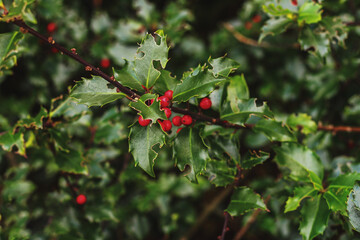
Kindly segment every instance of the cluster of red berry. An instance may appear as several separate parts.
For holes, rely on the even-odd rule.
[[[181,116],[173,116],[172,121],[168,120],[162,120],[164,121],[158,120],[158,121],[162,128],[165,132],[169,132],[172,128],[172,124],[175,126],[179,126],[183,125],[188,126],[192,124],[193,120],[191,116],[189,115],[188,115]],[[167,90],[164,94],[164,95],[159,97],[158,100],[160,101],[160,105],[161,109],[165,112],[165,114],[168,119],[171,117],[172,113],[171,109],[169,107],[170,104],[173,96],[173,91],[171,90]],[[200,108],[205,110],[211,108],[212,103],[210,99],[208,98],[203,98],[200,102],[199,104]],[[142,116],[139,116],[138,120],[140,125],[142,126],[146,126],[150,124],[151,120],[149,119],[145,119],[144,120]],[[181,129],[180,127],[177,131],[177,134]]]

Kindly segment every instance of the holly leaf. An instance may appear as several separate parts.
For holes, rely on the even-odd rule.
[[[234,72],[240,65],[236,61],[229,58],[226,58],[225,56],[223,57],[222,57],[214,59],[209,58],[208,61],[212,67],[212,71],[215,77],[221,76],[226,77],[228,77],[230,73]]]
[[[117,92],[116,88],[112,88],[112,89],[108,87],[108,82],[102,78],[98,76],[94,76],[90,79],[83,78],[83,80],[78,82],[72,89],[70,93],[71,97],[78,100],[78,103],[85,104],[89,107],[94,106],[102,106],[108,103],[112,102],[127,95],[121,92]]]
[[[80,174],[88,174],[88,169],[85,163],[84,158],[80,152],[75,150],[69,149],[71,150],[65,151],[58,151],[55,157],[56,163],[58,166],[60,170],[71,173]]]
[[[7,14],[5,15],[0,15],[0,21],[3,22],[12,22],[16,20],[23,20],[26,22],[34,23],[35,24],[37,23],[36,19],[29,9],[28,10],[28,6],[34,2],[34,0],[17,0],[12,2],[12,6],[9,9]],[[0,4],[0,8],[4,7],[3,3],[2,6]]]
[[[0,34],[0,76],[4,75],[6,70],[10,69],[11,68],[15,65],[17,64],[17,59],[16,54],[19,52],[18,47],[18,43],[23,37],[23,35],[19,32],[13,32],[9,33],[4,33]]]
[[[251,115],[252,115],[260,117],[265,117],[272,118],[273,116],[272,112],[271,112],[266,103],[265,101],[262,106],[257,106],[256,103],[256,99],[252,98],[253,99],[243,100],[237,100],[236,104],[232,104],[228,102],[225,102],[220,112],[220,117],[222,120],[226,120],[232,123],[238,124],[243,126],[248,119]]]
[[[216,136],[216,137],[209,138],[210,148],[211,157],[214,157],[220,159],[224,159],[224,156],[226,156],[230,159],[235,163],[240,163],[240,155],[239,144],[236,137],[229,138],[229,137],[220,136]]]
[[[170,72],[166,70],[160,70],[161,74],[156,83],[154,87],[154,89],[157,93],[162,94],[163,94],[168,90],[174,90],[179,82],[176,78],[171,76],[171,72]]]
[[[222,186],[226,186],[234,182],[234,178],[236,174],[237,171],[236,166],[230,167],[226,161],[212,160],[208,160],[206,164],[206,170],[204,173],[208,178],[209,182],[213,184],[217,187]]]
[[[271,3],[272,4],[264,5],[262,7],[264,12],[270,14],[268,15],[277,16],[283,16],[289,14],[293,14],[291,13],[293,12],[288,9],[284,8],[280,5],[275,6],[275,4]]]
[[[4,150],[9,152],[12,151],[13,147],[15,146],[18,148],[17,149],[16,153],[25,157],[26,157],[25,143],[24,138],[24,134],[21,132],[14,133],[14,134],[8,131],[9,132],[4,133],[0,135],[0,144]]]
[[[317,196],[307,200],[301,210],[302,220],[300,224],[300,233],[305,240],[310,240],[323,233],[326,228],[328,224],[328,219],[330,214],[330,210],[324,198],[319,194]]]
[[[278,122],[274,120],[269,120],[263,119],[259,121],[258,121],[252,129],[256,132],[261,133],[263,133],[270,141],[291,142],[295,142],[298,140],[285,124]]]
[[[301,145],[297,143],[283,143],[281,147],[275,147],[274,149],[276,153],[275,160],[280,166],[286,169],[290,170],[289,176],[296,181],[303,181],[307,182],[311,181],[309,174],[309,172],[313,172],[322,181],[324,173],[324,168],[317,154],[305,146]]]
[[[333,212],[339,211],[342,215],[347,216],[348,216],[347,212],[346,211],[348,198],[349,194],[353,187],[356,181],[360,180],[360,173],[348,173],[350,174],[341,175],[336,178],[332,180],[325,193],[324,196],[330,208]]]
[[[155,178],[153,167],[155,163],[155,159],[157,158],[159,149],[164,145],[165,141],[165,136],[160,127],[156,124],[149,126],[143,127],[137,124],[136,124],[131,127],[129,137],[129,150],[132,154],[135,161],[135,165],[138,165],[151,176]]]
[[[345,48],[345,40],[347,39],[348,35],[348,29],[346,25],[341,18],[335,17],[325,17],[320,23],[324,28],[324,30],[326,33],[329,39],[335,43]]]
[[[328,54],[329,50],[329,46],[330,42],[328,38],[326,33],[318,31],[315,31],[308,27],[306,27],[301,33],[301,34],[299,38],[299,42],[303,50],[308,51],[317,55],[317,54],[321,57],[323,57]]]
[[[306,135],[312,133],[316,132],[317,128],[317,124],[312,120],[311,121],[311,116],[308,115],[304,113],[301,113],[297,115],[293,114],[289,116],[286,122],[293,130],[298,130],[299,128],[301,132]]]
[[[351,192],[350,191],[349,197],[347,201],[347,210],[349,217],[350,222],[354,230],[355,230],[358,232],[360,232],[360,210],[359,205],[360,191],[360,187],[358,181],[354,186]]]
[[[134,61],[130,61],[125,60],[125,64],[122,69],[118,70],[113,69],[114,77],[117,81],[119,81],[122,85],[130,88],[139,92],[143,92],[145,91],[140,80],[137,76],[134,70]]]
[[[322,12],[321,9],[321,5],[317,3],[311,2],[305,2],[300,8],[298,14],[298,24],[300,25],[304,23],[309,24],[317,23],[317,22],[321,21],[322,17],[321,16]]]
[[[151,119],[152,123],[151,124],[156,122],[159,119],[167,119],[164,111],[160,110],[160,101],[155,100],[157,95],[148,93],[141,96],[138,100],[134,102],[130,102],[129,106],[138,111],[141,116],[145,119]],[[150,100],[154,100],[152,104],[149,106],[145,103],[148,101],[152,101]]]
[[[273,36],[276,35],[277,35],[285,31],[291,26],[293,22],[291,19],[285,17],[282,17],[278,18],[271,18],[267,20],[261,29],[262,31],[259,38],[259,42],[261,43],[264,38],[269,35]]]
[[[198,130],[193,128],[183,128],[175,139],[173,148],[174,152],[174,156],[178,167],[181,172],[185,170],[186,166],[190,167],[185,176],[192,182],[197,182],[197,175],[205,169],[206,162],[209,158],[208,150],[204,144],[201,136],[200,135]]]
[[[100,125],[96,130],[94,138],[94,142],[97,144],[102,142],[108,145],[112,144],[113,143],[127,138],[127,132],[126,127],[120,122],[118,122],[113,125],[109,123],[103,124]]]
[[[51,110],[50,111],[49,116],[50,118],[63,116],[71,118],[84,113],[85,112],[89,111],[88,107],[87,106],[82,104],[78,104],[74,98],[68,97],[58,105],[55,109]],[[53,103],[58,99],[56,98],[52,100],[52,104]],[[51,109],[53,108],[52,106]]]
[[[318,191],[312,186],[302,186],[304,187],[299,187],[295,188],[293,197],[289,197],[286,203],[285,209],[284,213],[285,213],[296,210],[299,207],[302,200],[308,197],[315,197],[318,193]]]
[[[178,102],[187,102],[190,98],[194,97],[201,98],[206,96],[210,94],[214,90],[216,86],[223,82],[227,80],[226,78],[221,76],[215,77],[213,73],[207,69],[205,65],[203,66],[199,66],[191,72],[184,74],[182,82],[178,85],[176,87],[173,94],[173,101]]]
[[[249,99],[250,93],[249,95],[249,90],[245,79],[243,73],[242,75],[238,75],[231,78],[230,81],[229,85],[227,87],[227,102],[228,100],[231,104],[235,104],[236,106],[237,101],[243,99]]]
[[[155,39],[151,34],[147,34],[140,45],[138,52],[139,55],[143,54],[143,56],[135,59],[134,64],[134,71],[141,84],[148,89],[153,86],[160,75],[160,71],[154,67],[154,61],[159,61],[162,68],[164,69],[168,61],[168,52],[169,48],[167,46],[166,41],[166,37],[161,29],[154,33],[161,39],[159,39],[160,43],[158,45],[155,40]]]
[[[262,209],[268,211],[266,206],[265,204],[259,195],[253,192],[250,188],[244,187],[238,187],[236,188],[235,188],[231,198],[231,200],[226,210],[225,211],[229,213],[232,216],[239,216],[251,210],[256,209]]]
[[[253,152],[245,156],[241,163],[241,168],[246,169],[250,169],[254,167],[259,164],[261,164],[265,161],[270,157],[270,154],[266,152],[260,151],[259,153]]]
[[[16,123],[15,128],[18,127],[32,128],[39,129],[43,129],[43,119],[47,117],[48,117],[48,113],[46,109],[42,107],[41,108],[38,114],[33,118],[29,117],[25,119],[20,120]]]

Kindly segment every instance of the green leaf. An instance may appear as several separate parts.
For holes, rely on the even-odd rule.
[[[325,17],[320,23],[324,28],[324,30],[330,40],[339,45],[345,48],[345,40],[347,39],[348,35],[348,29],[346,25],[340,17]]]
[[[269,120],[263,119],[259,121],[258,121],[252,129],[256,132],[263,133],[270,141],[291,142],[295,142],[298,140],[285,124],[278,122],[274,120]]]
[[[17,59],[16,54],[19,52],[18,47],[18,43],[23,37],[23,35],[19,32],[12,32],[10,33],[4,33],[0,34],[0,76],[4,75],[4,71],[9,69],[15,65],[17,64]]]
[[[293,197],[289,197],[286,203],[285,209],[285,213],[296,210],[300,205],[301,201],[307,197],[315,197],[318,193],[318,191],[311,186],[302,186],[304,187],[299,187],[295,188]]]
[[[48,113],[46,109],[42,107],[41,108],[38,114],[33,118],[29,117],[25,119],[19,120],[15,126],[16,127],[22,127],[29,128],[42,129],[43,127],[43,119],[47,117],[48,117]]]
[[[174,90],[179,82],[176,78],[171,76],[171,72],[170,72],[166,70],[160,70],[161,74],[156,83],[154,87],[154,89],[157,93],[162,94],[163,94],[168,90]]]
[[[328,38],[327,37],[326,33],[312,30],[311,28],[307,27],[301,32],[301,34],[299,40],[300,45],[303,50],[308,51],[308,50],[315,54],[321,56],[319,57],[323,57],[328,54],[329,50],[329,46],[330,42]]]
[[[317,196],[307,200],[301,210],[302,220],[300,224],[300,232],[305,240],[310,240],[323,233],[326,228],[328,224],[328,220],[330,213],[328,206],[324,198],[320,194]]]
[[[248,119],[251,115],[254,115],[260,117],[266,117],[270,118],[274,116],[273,115],[265,101],[262,106],[257,106],[256,103],[256,99],[252,98],[253,99],[243,100],[239,100],[235,103],[237,104],[230,105],[230,103],[229,102],[225,102],[224,106],[221,108],[220,117],[222,120],[226,120],[232,123],[243,125]]]
[[[291,26],[293,22],[291,19],[285,17],[281,17],[279,18],[274,19],[272,18],[267,20],[261,29],[262,31],[259,38],[259,42],[263,42],[262,41],[266,36],[270,35],[272,36],[277,35],[285,31]]]
[[[321,5],[313,2],[305,2],[300,8],[298,14],[298,23],[300,26],[304,22],[307,24],[311,24],[319,22],[322,18],[321,16],[322,12],[321,9]]]
[[[173,101],[180,102],[186,102],[192,97],[202,98],[210,94],[215,88],[215,86],[227,80],[225,77],[219,76],[217,79],[212,72],[208,70],[206,66],[199,66],[188,74],[184,74],[184,78],[180,84],[176,86],[173,95]]]
[[[156,33],[160,39],[160,44],[157,44],[154,37],[150,34],[147,34],[143,40],[137,52],[145,55],[135,59],[134,64],[134,71],[137,77],[143,86],[144,86],[148,89],[152,87],[160,76],[160,72],[154,66],[154,61],[159,61],[163,69],[165,68],[168,61],[168,52],[169,48],[167,47],[166,38],[162,30],[156,31]]]
[[[314,189],[319,190],[317,191],[321,191],[323,190],[322,181],[319,177],[319,176],[314,173],[315,172],[309,171],[309,177],[310,181],[313,185]]]
[[[317,128],[317,124],[312,120],[311,121],[311,116],[308,115],[304,113],[301,113],[297,115],[293,114],[289,116],[286,123],[294,130],[296,130],[300,129],[302,133],[307,135],[308,134],[316,132]]]
[[[145,119],[151,119],[153,124],[159,119],[167,119],[165,114],[164,111],[160,110],[160,101],[154,100],[152,104],[149,107],[146,103],[146,101],[154,99],[156,99],[156,95],[148,93],[149,94],[145,94],[142,96],[135,102],[130,102],[129,106],[138,111],[141,116]]]
[[[66,152],[62,151],[57,152],[57,153],[55,157],[56,163],[61,170],[66,172],[78,174],[88,174],[88,169],[85,163],[84,158],[79,151],[71,150],[70,150]]]
[[[17,148],[16,154],[17,153],[18,154],[26,157],[25,143],[24,138],[24,134],[20,132],[15,133],[13,134],[9,132],[7,132],[0,135],[0,144],[4,150],[9,152],[12,151],[14,144]]]
[[[224,155],[225,156],[229,157],[225,159],[229,159],[233,160],[233,162],[237,164],[240,163],[240,153],[238,140],[236,137],[232,137],[216,136],[217,137],[212,137],[208,139],[210,144],[210,149],[209,151],[215,156],[211,156],[220,159],[224,159]]]
[[[94,106],[102,106],[106,104],[114,101],[127,95],[121,92],[117,92],[116,88],[112,89],[108,87],[108,82],[102,78],[94,75],[92,79],[87,79],[83,78],[83,80],[78,82],[71,90],[70,96],[78,100],[80,104],[85,104],[89,107]]]
[[[261,164],[267,160],[270,156],[270,154],[266,152],[260,151],[257,154],[254,150],[254,152],[247,154],[242,161],[241,166],[241,168],[246,169],[250,169],[254,167],[259,164]]]
[[[230,81],[229,85],[227,87],[227,101],[229,101],[232,105],[237,103],[238,100],[245,99],[243,100],[249,99],[250,93],[249,95],[249,90],[245,79],[243,73],[242,75],[238,75],[231,78]]]
[[[35,0],[17,0],[12,2],[12,6],[9,8],[8,13],[7,15],[0,15],[0,21],[5,22],[11,22],[17,20],[23,20],[26,22],[30,22],[35,24],[37,23],[36,19],[29,9],[28,10],[28,5],[32,4]]]
[[[155,159],[157,158],[159,149],[164,145],[165,141],[165,136],[163,132],[157,124],[149,125],[145,127],[141,126],[137,124],[131,127],[129,137],[129,150],[132,154],[134,158],[136,166],[138,165],[151,176],[155,177],[154,170],[153,172],[153,167],[155,163]]]
[[[330,209],[334,212],[339,211],[342,215],[347,216],[346,208],[349,194],[353,187],[356,181],[360,180],[360,173],[350,173],[345,175],[341,175],[336,178],[332,180],[325,193],[324,196],[328,204]]]
[[[100,125],[96,130],[94,140],[95,143],[102,143],[102,142],[108,145],[112,143],[117,142],[121,140],[126,139],[127,137],[126,127],[120,122],[118,122],[113,125],[109,123]]]
[[[267,208],[265,204],[259,195],[253,192],[250,188],[244,187],[237,187],[239,188],[235,188],[231,198],[231,200],[226,210],[225,211],[229,213],[232,216],[239,216],[253,209],[260,209],[267,210]]]
[[[177,165],[180,171],[184,171],[187,165],[191,169],[186,173],[186,177],[193,182],[197,182],[197,175],[205,169],[206,162],[209,158],[208,150],[204,144],[202,138],[199,133],[197,129],[187,127],[182,129],[179,133],[174,142],[174,156],[176,160]]]
[[[229,58],[223,57],[212,59],[210,57],[208,61],[212,67],[212,71],[215,77],[221,76],[226,77],[228,77],[230,73],[234,72],[240,65],[235,61]]]
[[[280,5],[275,6],[275,4],[271,3],[272,4],[264,5],[262,7],[264,12],[269,14],[273,16],[283,16],[288,14],[292,14],[292,11],[288,10],[290,9],[285,9]]]
[[[209,182],[213,184],[217,187],[222,186],[226,186],[234,182],[234,178],[236,174],[237,171],[236,166],[230,167],[226,161],[212,160],[208,160],[206,164],[206,170],[204,173],[208,178]]]
[[[290,177],[296,181],[303,181],[308,182],[310,181],[309,176],[309,172],[312,172],[318,176],[321,181],[324,175],[324,168],[319,158],[315,152],[304,146],[297,143],[283,143],[281,147],[275,147],[274,149],[276,153],[275,160],[280,166],[290,170]]]
[[[125,60],[125,64],[121,70],[117,70],[113,69],[114,77],[117,81],[119,81],[122,85],[130,88],[139,92],[143,92],[145,91],[143,87],[142,86],[143,84],[137,76],[134,70],[134,61],[128,62],[130,61]]]
[[[60,117],[62,116],[71,118],[86,112],[90,110],[88,108],[87,106],[82,104],[78,104],[74,98],[68,97],[65,100],[59,104],[56,108],[50,111],[49,116],[51,118],[56,117]],[[53,102],[57,101],[55,100],[57,99],[53,100],[51,101]]]
[[[347,211],[349,215],[349,219],[352,226],[356,231],[360,232],[360,210],[359,206],[360,188],[359,183],[356,183],[354,186],[353,190],[350,193],[349,197],[347,201]]]

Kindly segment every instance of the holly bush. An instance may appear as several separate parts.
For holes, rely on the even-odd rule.
[[[360,239],[360,168],[359,147],[360,121],[359,68],[360,2],[353,0],[317,0],[190,1],[136,0],[130,1],[0,0],[0,196],[0,239],[275,239]]]

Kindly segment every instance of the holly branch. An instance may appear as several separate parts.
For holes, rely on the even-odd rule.
[[[69,50],[59,44],[51,37],[47,37],[43,35],[34,29],[29,26],[23,21],[15,18],[12,23],[20,27],[21,32],[25,33],[29,33],[68,56],[81,64],[85,66],[85,70],[89,71],[95,75],[100,76],[118,89],[123,93],[127,95],[128,99],[132,101],[137,101],[141,96],[135,92],[128,88],[124,86],[113,77],[115,76],[110,76],[105,73],[97,67],[88,62],[77,54],[75,49]],[[241,125],[232,123],[213,117],[206,115],[200,112],[193,112],[187,109],[177,108],[179,107],[170,106],[170,109],[174,112],[186,115],[189,115],[195,119],[207,122],[227,128],[242,129],[251,129],[255,124],[247,124]],[[342,126],[325,125],[319,124],[317,130],[328,131],[335,133],[340,132],[360,132],[360,127]]]

